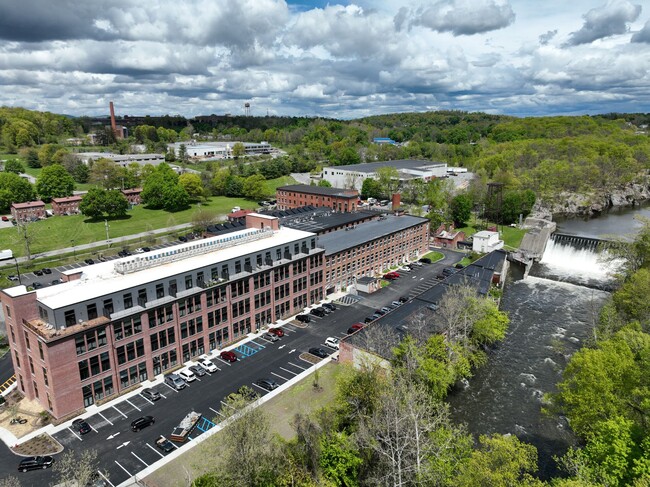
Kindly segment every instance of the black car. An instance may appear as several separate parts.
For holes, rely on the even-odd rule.
[[[39,282],[35,282],[31,284],[31,287],[34,289],[38,289],[43,287],[43,284]]]
[[[125,249],[118,252],[118,256],[121,257],[127,257],[132,255],[131,252]]]
[[[77,431],[79,434],[83,435],[91,431],[91,428],[89,424],[83,419],[79,418],[80,419],[75,419],[72,423],[72,429]]]
[[[55,279],[51,281],[51,285],[57,285],[62,283],[64,282],[60,279]]]
[[[188,242],[188,238],[185,236],[180,236],[179,239],[179,241],[184,242]]]
[[[311,319],[309,315],[305,314],[301,314],[296,316],[296,320],[301,321],[299,322],[307,323],[311,321]]]
[[[160,399],[161,397],[160,393],[150,388],[144,388],[140,393],[142,396],[151,401],[155,401]]]
[[[142,250],[145,252],[150,252],[151,250],[151,248],[147,247],[142,247]]]
[[[375,321],[376,318],[373,316],[368,316],[370,317],[366,317],[364,320],[365,323],[369,323],[373,321]]]
[[[331,311],[333,311],[337,309],[335,305],[332,303],[324,303],[322,306],[323,308],[328,309]]]
[[[27,457],[22,460],[19,464],[18,469],[19,471],[26,472],[30,470],[50,468],[54,461],[53,457],[49,456],[38,456],[34,457]]]
[[[382,316],[386,314],[386,312],[380,309],[379,309],[374,312],[374,315],[377,315]]]
[[[453,266],[457,269],[463,269],[465,266],[464,265],[460,263],[457,263]]]
[[[419,262],[426,264],[431,264],[432,262],[430,258],[422,257],[424,258],[419,259]]]
[[[138,418],[131,423],[131,427],[132,431],[137,432],[146,427],[155,423],[155,419],[151,416],[145,416]]]
[[[319,307],[320,308],[315,308],[310,311],[310,315],[311,314],[318,317],[324,317],[326,313],[323,309]]]
[[[410,299],[407,297],[403,296],[398,299],[400,301],[398,302],[404,303],[408,301]]]
[[[37,276],[43,276],[43,271],[41,270],[35,270],[34,273]]]
[[[271,391],[279,387],[279,383],[278,385],[277,382],[272,379],[260,379],[255,383],[259,386],[269,391]]]
[[[163,436],[159,436],[157,440],[155,442],[157,447],[166,453],[168,453],[176,449],[174,445],[167,439]]]
[[[322,348],[317,347],[313,347],[309,349],[309,353],[318,357],[322,358],[326,358],[328,357],[328,353]]]
[[[89,265],[93,265],[95,263],[93,259],[87,258],[89,259],[85,259],[84,262]]]
[[[44,274],[48,274],[48,275],[52,273],[51,269],[49,268],[43,268],[42,271]]]

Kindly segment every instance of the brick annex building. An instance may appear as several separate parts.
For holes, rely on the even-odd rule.
[[[345,189],[298,184],[279,187],[276,192],[277,209],[284,210],[302,207],[310,205],[316,207],[327,207],[337,212],[352,212],[356,211],[359,194],[356,189]]]
[[[383,266],[404,261],[427,251],[428,220],[422,218],[402,216],[364,223],[353,230],[337,230],[326,235],[334,241],[350,241],[347,245],[335,247],[326,258],[326,249],[315,233],[280,225],[277,217],[250,213],[246,218],[246,228],[168,248],[62,272],[65,283],[32,291],[21,285],[0,292],[18,388],[26,397],[36,400],[57,419],[68,416],[94,403],[119,394],[195,357],[239,340],[262,326],[294,315],[323,299],[326,292],[326,271],[330,277],[327,286],[331,292],[350,282],[354,276],[379,272]],[[372,225],[369,229],[359,230],[362,225]]]

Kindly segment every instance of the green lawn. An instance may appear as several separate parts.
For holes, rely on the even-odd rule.
[[[106,230],[104,221],[92,221],[82,215],[56,216],[41,221],[30,223],[27,228],[29,232],[33,232],[34,238],[31,247],[32,254],[73,246],[88,243],[106,240]],[[167,212],[162,210],[151,210],[139,205],[128,212],[127,216],[122,219],[109,220],[109,237],[113,238],[147,232],[156,229],[192,222],[193,215],[197,212],[198,206],[194,205],[189,209],[174,213]],[[206,203],[201,203],[200,208],[223,218],[235,206],[239,206],[244,209],[256,209],[256,203],[240,198],[213,197]],[[16,256],[25,256],[24,245],[15,227],[0,229],[0,248],[4,249],[11,248]]]
[[[444,254],[441,253],[436,251],[432,251],[422,256],[422,258],[428,258],[430,259],[432,263],[436,262],[444,258]]]
[[[499,231],[500,231],[506,247],[510,249],[514,249],[518,248],[527,230],[520,229],[515,227],[505,226],[499,226]],[[480,228],[474,223],[470,223],[467,227],[458,228],[458,230],[465,232],[467,238],[468,237],[485,228]],[[495,224],[488,224],[487,227],[496,226]]]
[[[275,197],[276,189],[281,186],[296,184],[299,184],[293,177],[289,176],[283,176],[281,177],[265,181],[265,186],[268,194]]]
[[[309,414],[334,402],[336,378],[345,371],[346,366],[339,364],[329,364],[318,370],[320,390],[313,389],[314,374],[260,406],[270,416],[272,433],[276,433],[286,439],[294,437],[295,432],[290,423],[296,413]],[[210,471],[213,466],[209,459],[218,457],[221,452],[219,437],[225,433],[220,431],[207,440],[186,452],[176,459],[157,470],[146,478],[146,485],[153,487],[181,486],[188,485],[187,481]]]

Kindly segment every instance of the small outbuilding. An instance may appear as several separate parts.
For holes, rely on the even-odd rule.
[[[480,253],[487,253],[504,248],[504,244],[503,240],[499,239],[499,233],[494,231],[481,231],[473,234],[473,244],[472,251]]]

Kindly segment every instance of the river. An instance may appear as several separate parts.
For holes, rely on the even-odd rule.
[[[606,266],[596,254],[581,248],[550,243],[541,262],[534,266],[529,277],[524,280],[514,265],[505,286],[501,308],[509,313],[510,325],[506,338],[490,352],[488,363],[463,385],[452,391],[448,399],[454,419],[466,424],[472,434],[510,433],[538,447],[539,475],[545,479],[558,474],[558,469],[553,457],[562,455],[575,440],[564,418],[542,414],[543,396],[554,391],[568,360],[591,335],[601,307],[610,295],[606,290],[609,283]],[[588,220],[563,220],[558,222],[558,232],[596,238],[614,234],[631,234],[640,226],[634,215],[650,216],[650,205],[642,208],[611,212],[599,218]]]

